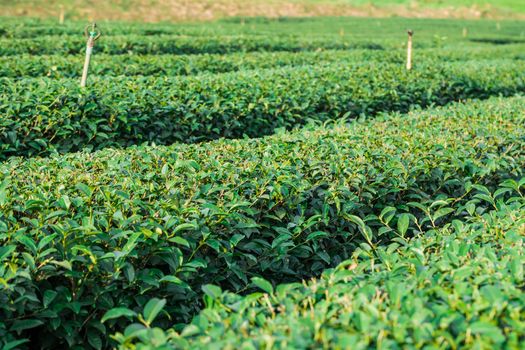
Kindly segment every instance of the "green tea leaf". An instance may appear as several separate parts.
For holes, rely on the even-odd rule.
[[[45,323],[41,320],[37,319],[27,319],[23,320],[15,320],[10,328],[10,332],[11,331],[19,332],[23,330],[35,328]]]
[[[159,312],[161,312],[164,307],[166,303],[165,299],[152,298],[154,299],[149,300],[145,307],[144,308],[144,315],[145,321],[149,324],[151,324],[157,316]]]
[[[316,231],[311,233],[307,236],[306,242],[307,241],[308,241],[323,237],[327,237],[329,233],[320,231]]]
[[[208,284],[201,286],[202,291],[205,293],[205,294],[214,299],[218,299],[222,295],[222,291],[220,287],[214,285]]]
[[[6,246],[0,246],[0,262],[1,262],[9,256],[16,250],[16,246],[14,245],[10,245]]]
[[[174,284],[179,285],[186,288],[189,288],[189,286],[183,281],[179,278],[175,276],[169,275],[170,276],[166,276],[160,279],[159,282],[165,282]]]
[[[2,349],[3,350],[8,350],[17,349],[19,345],[21,345],[29,342],[29,339],[18,339],[20,340],[16,340],[5,343]]]
[[[186,247],[189,248],[190,248],[190,246],[189,242],[185,239],[181,237],[172,237],[174,238],[170,238],[169,241]]]
[[[410,221],[410,218],[408,214],[401,214],[398,219],[397,226],[398,231],[402,237],[403,236],[406,234],[406,233],[408,229]]]
[[[198,229],[198,226],[192,223],[185,223],[183,224],[177,225],[173,232],[175,234],[179,232],[190,230],[194,230]]]
[[[138,315],[133,311],[127,308],[122,307],[118,307],[109,310],[104,314],[101,320],[102,324],[108,320],[114,319],[122,317],[132,318]]]
[[[43,304],[46,309],[50,304],[51,304],[58,294],[56,291],[52,290],[47,290],[44,292],[43,299]]]
[[[262,278],[258,277],[253,277],[251,280],[253,284],[266,292],[270,294],[273,294],[274,290],[272,284],[266,280]]]

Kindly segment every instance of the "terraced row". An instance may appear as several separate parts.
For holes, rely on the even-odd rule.
[[[54,151],[62,153],[88,149],[100,149],[112,146],[124,147],[143,143],[170,144],[176,142],[193,142],[220,138],[259,137],[273,133],[278,128],[290,129],[305,124],[310,120],[323,121],[343,116],[352,117],[373,115],[385,111],[406,111],[415,106],[443,105],[452,101],[473,98],[484,98],[494,95],[510,95],[525,91],[525,62],[498,60],[477,62],[421,65],[415,71],[407,72],[398,64],[357,64],[342,67],[337,63],[316,67],[288,68],[264,71],[252,71],[221,75],[205,75],[183,78],[116,78],[93,80],[90,90],[79,89],[77,80],[26,79],[18,81],[3,79],[0,97],[0,157],[46,155]]]
[[[351,257],[354,251],[385,244],[398,237],[401,241],[471,212],[470,198],[487,198],[482,185],[491,188],[506,179],[523,176],[525,160],[525,98],[498,99],[434,110],[308,130],[252,140],[225,140],[197,145],[174,145],[170,147],[140,147],[123,151],[107,150],[92,154],[76,154],[46,159],[12,159],[0,166],[0,279],[3,291],[0,295],[0,342],[29,340],[40,347],[57,347],[88,343],[108,347],[106,334],[122,329],[127,323],[123,318],[100,324],[106,312],[116,307],[140,311],[151,298],[166,299],[166,311],[175,321],[164,320],[158,325],[169,326],[172,322],[187,321],[197,310],[201,286],[211,283],[236,291],[249,290],[252,277],[264,278],[275,283],[294,281],[312,276]]]
[[[338,37],[319,37],[309,38],[285,35],[281,36],[241,35],[225,36],[205,36],[199,37],[171,35],[142,36],[138,35],[126,35],[122,36],[114,36],[109,40],[101,40],[96,43],[97,52],[114,55],[125,54],[198,54],[202,53],[215,54],[224,54],[236,52],[275,51],[312,51],[322,49],[375,49],[379,50],[385,47],[392,47],[400,44],[385,40],[370,41],[365,39],[357,40],[343,40]],[[25,54],[38,55],[62,55],[81,54],[85,51],[86,39],[82,36],[42,36],[36,38],[12,40],[8,39],[0,39],[0,56],[12,56]],[[418,46],[431,46],[430,43],[422,44]]]
[[[100,76],[135,76],[139,75],[155,76],[193,75],[206,72],[211,73],[221,73],[246,70],[280,68],[278,67],[336,63],[342,65],[354,65],[358,62],[369,62],[375,64],[379,61],[386,63],[404,63],[406,54],[404,50],[375,51],[363,50],[343,51],[339,50],[329,51],[292,53],[288,52],[252,53],[233,53],[225,55],[211,54],[174,56],[169,54],[163,55],[117,55],[97,54],[93,59],[89,75]],[[78,77],[81,73],[84,59],[83,55],[71,56],[58,55],[42,56],[20,55],[14,61],[11,56],[0,57],[0,77],[20,78],[46,76],[55,78]],[[500,59],[525,60],[525,45],[509,45],[501,47],[494,46],[473,48],[469,47],[461,49],[422,49],[417,52],[416,65],[434,63],[475,60]]]
[[[151,36],[163,34],[170,35],[211,36],[218,35],[262,35],[271,36],[294,35],[314,37],[338,37],[343,36],[348,39],[360,39],[375,37],[387,38],[391,40],[406,40],[405,30],[410,27],[416,31],[418,40],[431,41],[444,38],[454,41],[472,38],[493,38],[523,40],[523,25],[521,21],[460,20],[389,18],[376,19],[362,18],[334,17],[332,18],[238,18],[202,23],[156,23],[104,22],[99,24],[104,33],[105,37],[110,38],[117,35],[140,35]],[[0,37],[15,39],[40,37],[45,35],[56,36],[68,35],[73,36],[81,36],[86,22],[67,20],[65,24],[59,26],[56,20],[41,20],[24,18],[0,17]],[[468,37],[464,38],[464,29],[467,29]]]
[[[525,341],[525,295],[521,289],[524,284],[525,251],[523,245],[525,233],[525,178],[519,182],[511,181],[504,183],[497,194],[483,193],[498,202],[497,208],[487,212],[487,202],[480,197],[472,202],[473,212],[463,222],[459,221],[425,232],[409,242],[403,240],[372,250],[360,248],[347,260],[334,269],[325,271],[321,277],[305,283],[283,284],[274,288],[270,282],[259,279],[253,279],[253,285],[262,291],[244,296],[224,292],[218,287],[210,285],[204,286],[206,307],[188,326],[163,332],[153,324],[137,323],[129,326],[125,332],[115,335],[122,349],[132,349],[150,346],[166,349],[252,349],[269,348],[275,349],[334,348],[346,349],[449,348],[496,348],[519,349]],[[129,310],[128,317],[137,316],[134,311]],[[158,301],[152,298],[150,306]]]

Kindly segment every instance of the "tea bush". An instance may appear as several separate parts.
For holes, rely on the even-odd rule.
[[[168,144],[175,142],[195,142],[220,138],[259,137],[273,133],[278,128],[292,129],[313,120],[322,122],[344,116],[352,118],[362,115],[374,115],[383,111],[407,111],[416,106],[442,105],[454,101],[472,98],[485,98],[495,95],[510,95],[525,91],[525,62],[519,61],[495,60],[422,65],[409,73],[398,64],[356,64],[342,67],[336,63],[321,65],[315,68],[309,66],[262,71],[250,71],[221,75],[203,75],[195,77],[151,78],[103,78],[91,81],[94,87],[86,90],[79,88],[77,80],[26,79],[18,81],[8,79],[0,80],[3,88],[0,94],[0,159],[16,156],[48,155],[53,152],[66,153],[84,149],[95,150],[111,147],[124,147],[143,143]]]
[[[204,73],[221,73],[261,69],[269,69],[290,66],[313,65],[331,63],[336,63],[340,65],[354,65],[358,62],[376,62],[405,64],[406,54],[404,50],[374,51],[366,50],[340,51],[327,50],[323,51],[293,53],[287,52],[268,52],[234,53],[223,55],[216,54],[182,55],[175,58],[171,55],[118,55],[96,54],[90,69],[90,76],[135,76],[139,75],[154,76],[194,75]],[[19,55],[15,61],[9,56],[0,56],[0,77],[18,78],[46,76],[51,78],[80,77],[84,57],[80,56],[65,56],[59,55],[43,56],[37,60],[33,55]],[[494,47],[438,49],[428,49],[418,50],[417,64],[427,65],[441,61],[449,62],[475,60],[489,60],[497,57],[508,59],[525,60],[525,45],[511,45],[502,47]]]
[[[320,278],[304,283],[282,284],[274,288],[269,281],[253,278],[251,283],[261,291],[244,296],[223,292],[218,286],[208,285],[204,286],[206,308],[179,332],[173,329],[165,331],[153,326],[156,315],[161,315],[162,305],[154,314],[147,309],[143,313],[148,321],[137,322],[114,336],[122,349],[285,349],[323,348],[346,349],[450,348],[463,349],[521,349],[525,341],[524,247],[525,227],[525,178],[518,182],[508,181],[495,193],[488,195],[489,201],[480,195],[469,203],[472,207],[469,217],[420,234],[410,241],[398,240],[390,244],[372,249],[368,246],[359,247],[350,258],[334,269],[325,270]],[[159,305],[160,300],[152,299],[148,305]],[[109,312],[105,318],[113,319]]]
[[[79,345],[108,348],[108,335],[123,329],[127,322],[125,317],[101,323],[103,315],[133,316],[152,298],[166,299],[164,327],[173,322],[186,322],[201,308],[198,302],[203,286],[213,284],[235,291],[249,291],[255,277],[278,283],[294,281],[320,274],[326,268],[351,258],[356,249],[377,249],[395,239],[403,243],[412,236],[431,231],[476,210],[475,199],[495,202],[490,190],[502,181],[522,177],[525,163],[524,98],[491,100],[446,108],[319,128],[252,140],[224,140],[196,145],[175,145],[168,147],[138,147],[127,150],[106,150],[92,154],[74,154],[46,159],[12,159],[0,166],[3,181],[0,186],[0,338],[5,344],[28,339],[33,346],[54,348]]]
[[[319,37],[309,38],[285,35],[281,36],[241,35],[219,36],[215,35],[205,36],[165,35],[123,35],[114,36],[109,40],[101,40],[96,43],[97,52],[111,55],[134,54],[200,54],[204,53],[213,54],[223,54],[236,52],[271,51],[311,51],[321,49],[363,49],[380,50],[385,47],[394,47],[394,43],[388,40],[375,42],[365,39],[350,41],[343,41],[338,37]],[[32,38],[15,40],[0,38],[0,56],[11,56],[24,54],[39,55],[59,54],[64,55],[81,55],[85,50],[86,40],[82,32],[75,36],[44,36]],[[419,47],[432,46],[431,44],[421,43]]]
[[[35,19],[0,18],[0,349],[58,349],[287,348],[520,349],[525,342],[523,261],[525,161],[525,88],[522,22],[336,18],[308,19],[231,19],[207,23],[157,24],[102,23],[103,36],[96,44],[87,89],[77,88],[85,48],[84,23],[68,21],[63,25]],[[416,30],[413,72],[404,71],[407,27]],[[432,106],[487,97],[440,109]]]

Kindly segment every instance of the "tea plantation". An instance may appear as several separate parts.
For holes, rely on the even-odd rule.
[[[95,43],[87,87],[79,87],[86,43],[82,33],[85,23],[3,17],[0,26],[0,349],[519,349],[525,349],[525,25],[519,21],[326,18],[297,19],[233,18],[206,23],[168,24],[100,23],[104,35]],[[413,70],[406,70],[406,28],[415,29]]]

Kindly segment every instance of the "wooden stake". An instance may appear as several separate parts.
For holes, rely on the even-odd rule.
[[[63,5],[60,5],[59,23],[61,25],[65,24],[64,23],[65,16],[64,7]]]
[[[85,28],[85,34],[87,37],[86,51],[86,55],[84,65],[80,87],[85,87],[86,86],[89,67],[94,45],[96,40],[100,37],[101,33],[96,31],[96,23],[91,24],[91,31],[88,32],[88,28],[89,26]]]
[[[463,30],[463,36],[465,39],[468,35],[468,31],[466,27],[464,27]]]
[[[412,68],[412,45],[413,31],[411,30],[408,31],[408,35],[407,54],[407,64],[406,66],[407,70],[411,70]]]
[[[86,49],[86,53],[83,71],[81,81],[81,87],[85,87],[86,85],[90,61],[93,49],[93,47],[92,43],[88,43],[92,39],[89,39]]]

